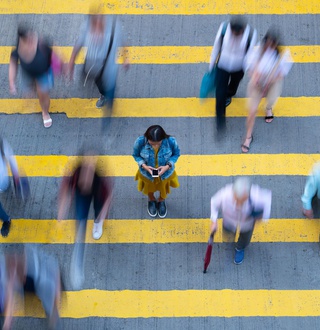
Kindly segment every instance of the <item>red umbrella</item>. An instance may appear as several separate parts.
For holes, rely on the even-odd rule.
[[[206,273],[208,267],[210,263],[212,253],[213,241],[214,237],[214,233],[212,233],[209,238],[208,244],[204,260],[204,269],[203,273]]]

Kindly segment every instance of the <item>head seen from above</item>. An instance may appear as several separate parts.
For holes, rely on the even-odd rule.
[[[148,128],[144,135],[150,145],[154,147],[160,147],[161,144],[163,139],[165,139],[169,137],[164,130],[160,125],[153,125]]]
[[[233,185],[233,194],[237,205],[240,206],[249,198],[251,188],[251,184],[250,180],[246,177],[241,177],[236,179]]]

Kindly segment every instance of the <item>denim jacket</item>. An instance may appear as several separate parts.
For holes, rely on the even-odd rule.
[[[165,166],[169,162],[171,166],[161,177],[162,181],[170,177],[174,171],[175,167],[175,163],[180,155],[180,150],[176,141],[175,137],[169,137],[169,138],[162,140],[161,146],[159,147],[158,156],[158,166]],[[155,153],[153,147],[149,144],[147,140],[144,136],[140,136],[134,143],[133,154],[134,159],[138,163],[141,174],[151,181],[154,180],[148,171],[147,171],[140,166],[143,164],[145,164],[154,168],[156,163],[155,158]]]

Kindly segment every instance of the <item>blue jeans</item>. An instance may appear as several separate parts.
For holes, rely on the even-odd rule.
[[[5,222],[10,221],[10,217],[9,216],[5,211],[3,208],[1,202],[0,205],[0,218]]]
[[[76,216],[77,224],[76,235],[75,248],[74,252],[76,255],[75,259],[77,260],[77,265],[81,268],[83,267],[85,248],[85,242],[87,222],[91,203],[92,199],[92,195],[86,196],[81,195],[76,189],[75,198]],[[102,208],[102,204],[101,206],[95,199],[93,205],[94,203],[95,218],[97,218]]]

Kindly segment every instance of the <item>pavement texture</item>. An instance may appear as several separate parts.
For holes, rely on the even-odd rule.
[[[315,290],[320,297],[319,269],[320,265],[319,243],[252,243],[247,249],[244,263],[240,267],[233,264],[233,243],[215,243],[213,249],[213,255],[208,274],[202,274],[203,261],[206,245],[201,243],[154,244],[87,244],[84,289],[95,289],[112,291],[131,290],[169,291],[174,290],[255,290],[259,301],[259,290]],[[53,126],[47,130],[43,128],[40,114],[20,115],[4,115],[0,108],[0,132],[5,135],[17,155],[76,155],[85,143],[97,146],[102,155],[131,155],[134,140],[153,124],[161,124],[168,133],[176,137],[182,153],[192,155],[239,154],[245,127],[245,117],[227,119],[227,129],[224,136],[217,138],[214,118],[163,117],[160,112],[158,118],[113,118],[108,131],[100,132],[100,119],[88,118],[68,118],[63,114],[52,114]],[[137,317],[133,316],[115,317],[63,317],[62,324],[64,329],[237,329],[320,329],[320,306],[317,313],[313,315],[280,317],[276,315],[243,317],[213,316],[194,317],[192,311],[185,317]],[[213,44],[215,34],[221,22],[229,18],[225,15],[175,15],[122,15],[120,18],[130,46],[185,46],[209,46]],[[152,65],[132,65],[127,73],[120,69],[116,94],[117,98],[153,98],[172,97],[177,98],[198,97],[201,79],[208,64]],[[260,116],[256,122],[251,152],[255,154],[319,154],[319,117],[278,117],[268,126]],[[210,197],[224,185],[233,181],[235,177],[209,176],[179,176],[180,189],[173,189],[168,199],[168,217],[176,219],[210,218]],[[85,15],[0,15],[0,46],[14,46],[16,42],[16,28],[19,22],[27,22],[59,46],[73,46]],[[37,219],[57,219],[57,195],[61,177],[30,177],[31,197],[26,203],[19,203],[11,192],[1,195],[1,202],[12,218]],[[259,40],[272,24],[281,31],[284,45],[319,45],[320,16],[311,15],[248,15],[248,20],[258,31]],[[276,175],[264,176],[252,173],[252,181],[273,191],[271,219],[302,219],[300,199],[307,176]],[[114,199],[109,217],[113,219],[147,219],[147,198],[137,191],[134,177],[115,177]],[[295,63],[284,84],[282,97],[320,97],[320,63]],[[82,87],[81,74],[82,66],[78,65],[75,71],[75,81],[67,86],[64,80],[57,80],[51,94],[52,98],[98,98],[98,92],[94,85]],[[73,291],[69,279],[69,271],[73,244],[40,244],[40,248],[57,257],[60,263],[66,291]],[[14,97],[8,93],[8,65],[2,64],[0,68],[0,99],[22,98],[23,79],[19,73],[18,81],[19,95]],[[17,317],[13,329],[47,329],[46,320],[38,317]],[[20,250],[22,242],[8,244],[1,238],[0,248],[2,252]],[[245,98],[248,78],[244,77],[236,97]],[[317,204],[316,215],[319,219],[320,208]],[[103,235],[108,235],[107,221]],[[123,309],[130,309],[131,300]],[[73,210],[70,210],[69,219],[73,218]],[[15,230],[19,230],[19,224],[15,224]],[[179,161],[176,170],[179,175]],[[93,217],[92,209],[89,218]]]

